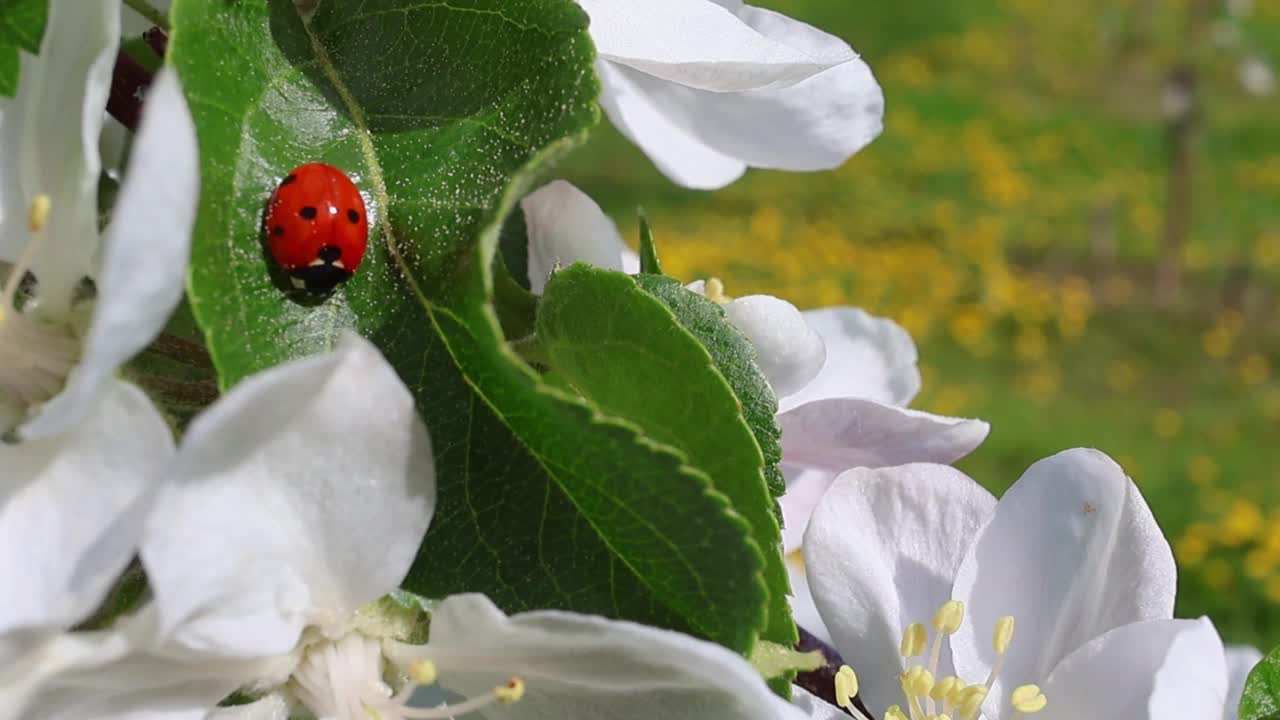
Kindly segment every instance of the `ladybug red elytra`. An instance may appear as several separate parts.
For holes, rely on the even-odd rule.
[[[346,174],[331,165],[315,162],[298,166],[281,181],[268,203],[264,224],[269,249],[274,259],[291,277],[294,285],[314,293],[325,293],[350,278],[360,265],[367,247],[368,221],[364,201],[356,186]]]

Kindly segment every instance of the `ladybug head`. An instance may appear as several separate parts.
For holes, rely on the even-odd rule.
[[[343,262],[341,249],[332,245],[325,245],[319,251],[316,258],[309,265],[291,270],[289,274],[295,287],[316,294],[324,294],[330,292],[339,284],[346,281],[352,276],[352,272],[346,268]]]

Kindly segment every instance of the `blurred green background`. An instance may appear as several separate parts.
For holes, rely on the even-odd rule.
[[[731,295],[774,293],[804,307],[851,303],[895,319],[911,331],[920,347],[924,390],[912,406],[940,413],[980,417],[992,423],[990,439],[959,466],[998,494],[1037,459],[1072,446],[1100,447],[1122,464],[1144,493],[1173,545],[1180,569],[1178,614],[1213,616],[1226,640],[1270,647],[1280,642],[1280,324],[1280,90],[1267,88],[1267,69],[1280,61],[1280,0],[1080,0],[1070,3],[1017,0],[854,2],[850,0],[767,0],[761,3],[840,35],[862,54],[880,79],[887,101],[885,134],[836,172],[807,174],[755,171],[725,190],[707,193],[676,188],[606,124],[560,170],[599,201],[635,242],[634,207],[643,203],[653,221],[667,271],[684,279],[718,275]],[[1169,87],[1194,76],[1189,116],[1175,112]]]

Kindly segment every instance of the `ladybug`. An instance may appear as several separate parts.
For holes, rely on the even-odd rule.
[[[290,276],[295,287],[314,293],[326,293],[350,278],[360,265],[367,247],[368,220],[363,199],[353,181],[340,170],[326,163],[312,162],[297,167],[281,181],[269,200],[264,220],[268,247],[274,259]]]

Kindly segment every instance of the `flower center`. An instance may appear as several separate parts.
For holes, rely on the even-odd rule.
[[[887,720],[981,720],[983,704],[1002,669],[1007,651],[1013,638],[1014,618],[1006,615],[997,621],[993,635],[993,645],[997,659],[982,683],[967,683],[959,677],[951,676],[936,679],[943,644],[962,624],[965,612],[964,603],[952,600],[943,604],[932,619],[933,634],[932,639],[925,625],[917,622],[907,626],[901,640],[900,653],[910,664],[900,676],[906,706],[893,705],[884,713]],[[1027,684],[1015,688],[1010,695],[1010,704],[1015,711],[1008,720],[1018,720],[1025,715],[1040,712],[1047,704],[1047,698],[1036,684]],[[852,699],[858,690],[857,676],[848,665],[841,667],[835,678],[836,702],[860,720],[870,720],[854,706]]]
[[[384,657],[381,641],[358,632],[349,632],[338,639],[321,641],[308,648],[288,684],[290,691],[318,718],[326,720],[424,720],[457,718],[493,704],[510,704],[520,700],[525,690],[524,680],[514,677],[487,693],[453,704],[442,703],[434,707],[412,707],[408,704],[415,690],[436,684],[437,670],[429,659],[413,659],[404,666],[395,666]],[[383,678],[388,665],[398,668],[408,678],[397,693]]]
[[[48,195],[39,195],[31,206],[29,219],[32,239],[10,271],[8,278],[0,292],[0,400],[28,408],[50,399],[60,391],[79,357],[80,344],[68,326],[51,323],[29,316],[17,307],[19,290],[41,243],[50,208]]]

